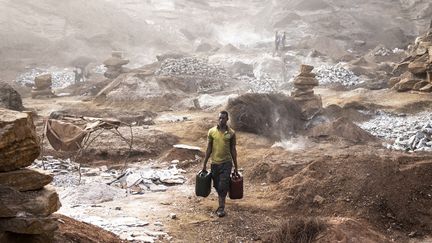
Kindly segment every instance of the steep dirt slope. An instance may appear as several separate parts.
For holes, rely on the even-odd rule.
[[[402,49],[418,33],[425,30],[430,21],[432,10],[432,4],[428,1],[366,1],[316,0],[308,1],[291,0],[287,1],[273,1],[257,18],[257,22],[267,22],[268,27],[287,31],[289,44],[296,46],[313,48],[334,58],[338,58],[356,51],[363,52],[376,46],[382,44],[392,49],[397,47]]]

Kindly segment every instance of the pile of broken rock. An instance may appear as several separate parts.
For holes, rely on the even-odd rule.
[[[52,176],[40,172],[36,170],[25,168],[30,165],[38,157],[40,152],[39,141],[35,129],[32,118],[30,114],[4,109],[0,109],[0,242],[10,242],[11,239],[15,240],[22,239],[22,242],[51,242],[54,235],[54,231],[58,228],[57,221],[50,215],[59,209],[61,205],[56,191],[52,187],[46,186],[53,180]]]

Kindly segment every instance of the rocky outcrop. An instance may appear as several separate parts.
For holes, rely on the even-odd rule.
[[[390,79],[388,83],[395,89],[400,92],[413,90],[425,92],[432,92],[432,28],[424,35],[417,38],[414,45],[409,47],[410,56],[398,64],[393,71],[393,74],[397,76]]]
[[[291,93],[291,95],[298,103],[301,108],[303,117],[306,121],[311,119],[322,110],[322,101],[320,96],[314,94],[313,88],[318,85],[318,81],[315,77],[315,74],[311,72],[315,67],[308,65],[301,65],[300,73],[294,80],[294,89]]]
[[[0,108],[0,171],[9,171],[19,169],[28,166],[39,156],[40,150],[38,138],[35,131],[32,118],[28,113],[23,113]]]
[[[32,163],[38,156],[40,152],[39,142],[31,116],[26,113],[22,113],[10,110],[0,109],[0,242],[16,242],[11,239],[22,239],[22,242],[53,242],[54,232],[58,227],[57,220],[50,215],[57,211],[61,205],[58,195],[52,186],[45,186],[53,180],[52,176],[46,174],[32,169],[24,168]]]

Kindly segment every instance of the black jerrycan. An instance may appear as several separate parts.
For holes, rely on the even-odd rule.
[[[211,173],[210,173],[206,171],[200,171],[196,176],[195,192],[196,196],[206,197],[210,194],[211,190]]]
[[[229,198],[232,199],[242,199],[243,197],[243,178],[241,174],[233,172],[231,175],[230,179]]]

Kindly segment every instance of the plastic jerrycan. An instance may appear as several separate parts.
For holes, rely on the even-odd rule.
[[[210,194],[211,190],[211,173],[210,173],[206,171],[200,171],[196,176],[195,192],[196,196],[206,197]]]
[[[231,175],[230,179],[229,198],[232,199],[242,199],[243,197],[243,178],[241,174],[233,172]]]

